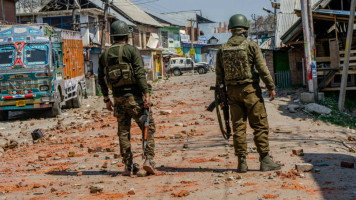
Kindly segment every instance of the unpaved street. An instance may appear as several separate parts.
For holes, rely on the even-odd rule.
[[[248,127],[248,135],[250,151],[248,158],[249,172],[245,174],[236,173],[237,162],[232,145],[232,141],[225,141],[219,131],[215,113],[205,111],[206,107],[213,99],[213,92],[208,89],[215,81],[214,72],[203,75],[172,77],[167,82],[163,80],[153,84],[154,91],[153,98],[154,105],[153,110],[156,123],[156,157],[157,175],[142,177],[124,177],[120,175],[124,169],[119,153],[116,119],[105,108],[101,97],[92,97],[85,100],[82,109],[66,110],[59,118],[50,118],[40,112],[27,113],[23,116],[13,113],[11,121],[0,123],[0,137],[1,145],[14,139],[18,144],[7,148],[0,159],[0,199],[169,199],[173,198],[196,199],[356,199],[356,187],[355,168],[341,168],[340,161],[356,162],[355,154],[348,151],[339,141],[344,140],[354,147],[356,142],[347,140],[348,135],[355,137],[355,131],[315,121],[303,112],[291,113],[287,112],[287,106],[296,96],[288,95],[283,91],[274,102],[269,102],[266,96],[266,104],[270,125],[271,153],[276,161],[280,161],[283,166],[281,171],[271,172],[259,172],[258,155],[253,147],[252,130]],[[141,132],[135,123],[132,128],[132,149],[135,155],[135,161],[142,166],[141,151]],[[311,172],[295,172],[295,163],[327,163],[329,166],[315,166]],[[37,128],[41,128],[47,139],[32,144],[31,132]],[[89,188],[93,185],[102,186],[104,191],[92,194]],[[304,155],[297,156],[292,154],[293,149],[304,149]],[[172,110],[170,114],[161,111]]]

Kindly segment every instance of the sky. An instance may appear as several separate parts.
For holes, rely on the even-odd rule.
[[[132,2],[156,11],[161,13],[168,12],[173,12],[189,10],[201,10],[204,17],[216,22],[228,21],[231,16],[235,14],[243,14],[249,19],[251,18],[251,14],[261,15],[265,15],[268,13],[262,10],[262,8],[265,7],[272,10],[270,0],[132,0]]]

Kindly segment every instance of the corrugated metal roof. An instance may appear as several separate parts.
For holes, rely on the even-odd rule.
[[[328,14],[330,15],[343,16],[349,17],[350,15],[350,11],[340,10],[332,10],[324,9],[321,9],[313,11],[313,13]]]
[[[214,33],[216,34],[207,35],[209,34],[205,35],[204,35],[207,39],[208,40],[212,38],[212,37],[216,37],[214,38],[218,39],[218,43],[216,44],[221,44],[225,43],[230,39],[231,35],[230,33]]]
[[[197,14],[201,14],[200,11],[184,11],[180,12],[176,12],[166,13],[162,13],[162,15],[164,15],[170,18],[172,18],[177,19],[175,20],[179,22],[177,23],[184,25],[184,27],[189,27],[190,25],[188,21],[188,20],[192,19],[196,20],[197,16]]]
[[[167,15],[162,14],[152,10],[143,6],[140,6],[140,8],[148,14],[157,18],[161,19],[161,20],[166,22],[171,25],[185,27],[186,24],[185,23],[181,23],[181,21],[174,19],[176,18],[170,17]]]
[[[294,9],[301,9],[301,7],[300,0],[281,0],[280,5],[280,11],[283,13],[293,13],[294,11]],[[325,0],[311,0],[312,2],[313,7]]]
[[[283,45],[281,39],[282,36],[297,22],[299,18],[296,14],[286,13],[279,13],[277,16],[277,27],[275,35],[275,47],[277,48],[281,48]]]
[[[136,22],[142,24],[150,25],[158,27],[162,27],[162,25],[146,13],[140,8],[128,0],[113,0],[113,8],[121,14],[125,16],[126,17],[130,18],[131,21]]]
[[[130,26],[135,26],[135,24],[134,24],[130,21],[121,15],[116,11],[113,9],[109,9],[108,13],[111,14],[112,14],[118,19],[125,22],[126,23]],[[99,8],[103,10],[104,10],[104,5],[102,1],[100,0],[88,0],[97,6]]]
[[[300,0],[281,0],[280,5],[280,11],[282,12],[277,15],[277,26],[275,36],[275,47],[280,49],[283,45],[281,39],[282,36],[286,34],[289,29],[295,25],[300,22],[299,18],[294,12],[295,9],[301,9],[301,7]],[[332,1],[330,0],[311,0],[312,2],[312,6],[315,10],[315,8],[319,8],[320,5],[325,6],[326,6]]]
[[[274,42],[275,44],[274,39],[275,38],[269,38],[269,39],[263,42],[260,46],[261,49],[266,50],[273,50],[275,49]]]

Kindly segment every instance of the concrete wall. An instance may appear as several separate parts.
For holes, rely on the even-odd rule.
[[[268,68],[273,79],[274,81],[275,79],[274,73],[275,75],[274,68],[274,52],[271,50],[265,50],[264,52],[265,56],[265,60]]]
[[[140,49],[145,49],[149,38],[151,36],[148,34],[153,33],[159,34],[159,30],[158,28],[146,25],[136,25],[138,26],[134,28],[134,32],[133,41],[134,46],[135,46]]]

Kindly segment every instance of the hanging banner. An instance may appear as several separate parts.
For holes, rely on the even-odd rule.
[[[152,67],[152,57],[150,56],[144,56],[142,57],[144,64],[144,68],[147,69],[151,69]]]

